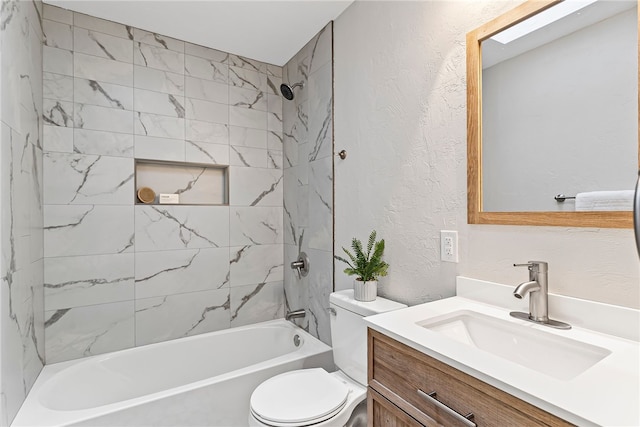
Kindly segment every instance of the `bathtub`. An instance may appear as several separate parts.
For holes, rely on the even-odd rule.
[[[146,426],[247,426],[250,394],[261,382],[279,373],[309,367],[322,367],[331,371],[334,365],[331,348],[291,323],[281,319],[149,345],[102,355],[45,366],[11,426]]]

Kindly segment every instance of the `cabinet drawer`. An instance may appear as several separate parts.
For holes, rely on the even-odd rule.
[[[369,388],[367,396],[367,404],[369,425],[384,427],[422,427],[422,425],[388,400],[373,389]]]
[[[448,426],[470,426],[462,417],[447,409],[447,407],[462,415],[473,414],[473,422],[479,426],[519,426],[568,426],[572,425],[536,407],[409,347],[375,331],[369,329],[369,346],[368,350],[369,364],[369,386],[375,390],[422,423],[426,425],[442,424]],[[435,391],[437,400],[427,395]]]

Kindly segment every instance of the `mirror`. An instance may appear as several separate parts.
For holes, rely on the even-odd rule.
[[[575,0],[557,1],[531,0],[467,34],[468,170],[468,222],[474,224],[549,225],[632,228],[631,201],[639,164],[638,139],[638,14],[636,1]]]

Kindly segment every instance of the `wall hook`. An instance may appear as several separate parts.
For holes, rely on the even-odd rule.
[[[343,160],[347,157],[347,153],[344,149],[340,151],[337,155],[338,156]]]

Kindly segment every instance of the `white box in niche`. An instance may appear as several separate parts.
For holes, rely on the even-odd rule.
[[[180,199],[179,194],[160,194],[159,197],[159,203],[162,204],[178,204],[180,203]]]

